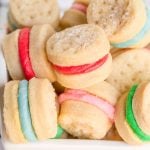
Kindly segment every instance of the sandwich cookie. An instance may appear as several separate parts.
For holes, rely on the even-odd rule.
[[[150,142],[150,125],[149,108],[150,98],[149,100],[150,92],[150,83],[148,82],[147,82],[140,83],[142,84],[132,86],[128,93],[124,94],[119,101],[116,107],[115,124],[118,131],[120,135],[123,139],[126,142],[130,144],[140,144]]]
[[[50,38],[47,43],[47,52],[48,58],[52,65],[56,75],[57,81],[63,86],[68,88],[72,88],[76,89],[83,88],[87,87],[101,81],[104,81],[108,76],[111,71],[112,58],[109,52],[110,48],[109,41],[108,41],[104,32],[102,29],[95,25],[90,25],[86,24],[88,25],[79,25],[71,28],[65,29],[65,30],[55,34],[51,37]]]
[[[150,41],[150,14],[150,10],[149,5],[145,2],[147,1],[140,0],[114,1],[105,1],[99,2],[99,0],[91,0],[87,13],[88,24],[89,23],[93,23],[98,25],[104,29],[111,43],[114,47],[121,48],[136,48],[145,47]]]
[[[10,75],[12,79],[20,80],[25,78],[28,80],[34,77],[44,78],[48,78],[51,82],[55,82],[55,76],[51,67],[51,64],[48,62],[45,50],[46,48],[45,46],[48,39],[54,32],[53,28],[50,25],[46,24],[44,25],[35,25],[32,29],[26,28],[21,29],[15,31],[10,34],[6,35],[3,42],[2,47],[4,55],[8,69]]]
[[[150,75],[149,77],[150,71],[150,53],[149,49],[129,49],[125,50],[117,51],[113,54],[113,63],[112,68],[114,68],[110,74],[107,80],[107,81],[120,91],[122,93],[126,92],[132,85],[140,83],[142,81],[149,81],[150,79]]]
[[[61,106],[61,108],[59,118],[59,124],[70,134],[75,137],[83,139],[102,139],[106,134],[111,127],[113,123],[114,119],[115,108],[114,106],[118,98],[119,94],[119,92],[112,86],[106,82],[102,82],[87,88],[81,90],[73,89],[66,89],[66,91],[60,95],[58,99]]]
[[[46,140],[50,138],[60,138],[64,132],[62,128],[58,125],[57,124],[57,112],[55,99],[56,97],[53,87],[47,79],[40,79],[34,78],[29,81],[25,80],[19,81],[12,81],[8,83],[5,85],[4,98],[4,106],[3,111],[4,121],[6,132],[8,136],[9,140],[15,143],[34,142],[40,140]]]
[[[57,27],[59,23],[59,19],[60,11],[59,9],[57,0],[49,0],[45,1],[41,0],[31,0],[33,1],[27,0],[10,0],[9,5],[9,12],[8,16],[11,16],[12,20],[13,27],[15,24],[15,27],[19,28],[28,27],[32,27],[33,25],[42,24],[49,24],[53,26],[54,28]],[[8,18],[10,19],[10,17]],[[10,22],[10,20],[8,21]],[[45,9],[42,9],[43,8]]]
[[[70,9],[65,12],[63,17],[62,18],[60,22],[61,26],[63,29],[69,27],[76,26],[74,25],[86,24],[87,22],[86,15],[87,9],[89,2],[89,0],[75,0]]]

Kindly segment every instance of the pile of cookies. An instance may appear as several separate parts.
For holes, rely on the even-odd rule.
[[[112,140],[123,140],[130,144],[140,144],[150,142],[150,96],[150,51],[147,47],[150,42],[150,7],[147,1],[141,0],[75,0],[70,9],[65,12],[63,17],[60,18],[60,12],[57,0],[10,0],[8,19],[8,28],[10,33],[5,36],[3,41],[2,48],[8,71],[12,80],[5,85],[4,96],[3,117],[7,139],[14,143],[22,143],[39,141],[62,138],[71,138],[101,140],[101,139]]]

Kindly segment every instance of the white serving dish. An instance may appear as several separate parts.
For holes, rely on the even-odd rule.
[[[13,144],[7,141],[4,134],[5,134],[3,129],[2,134],[2,142],[4,146],[5,150],[59,150],[57,149],[68,150],[84,149],[89,150],[121,150],[141,150],[150,149],[150,145],[138,146],[132,146],[128,145],[123,142],[108,141],[100,140],[95,140],[97,141],[91,140],[80,140],[78,139],[74,140],[70,139],[60,140],[50,140],[45,142],[41,142],[24,144]],[[3,94],[3,89],[4,85],[8,80],[8,76],[5,62],[1,50],[0,51],[0,102],[2,102]],[[63,11],[68,8],[71,4],[73,0],[59,0],[61,8]],[[0,35],[4,34],[6,32],[4,31],[0,31]],[[4,15],[6,15],[5,13]],[[1,44],[1,40],[0,42]]]

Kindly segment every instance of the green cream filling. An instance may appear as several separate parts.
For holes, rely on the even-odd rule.
[[[125,114],[126,116],[126,120],[129,125],[133,131],[137,136],[140,140],[145,142],[150,141],[150,135],[148,135],[142,131],[142,130],[139,126],[135,118],[132,106],[133,100],[134,95],[138,86],[139,85],[134,85],[130,90],[128,96],[127,95],[126,110]]]
[[[64,132],[63,128],[59,125],[58,125],[57,129],[57,133],[54,139],[58,139],[61,138]]]

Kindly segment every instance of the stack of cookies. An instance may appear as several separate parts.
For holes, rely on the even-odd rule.
[[[4,96],[3,117],[7,139],[15,143],[22,143],[49,140],[53,138],[70,138],[101,140],[101,139],[110,140],[123,140],[130,144],[140,144],[150,142],[150,124],[149,107],[150,101],[149,97],[150,89],[150,50],[146,47],[150,42],[150,7],[145,0],[114,0],[110,1],[106,0],[75,0],[70,9],[65,12],[63,17],[59,20],[59,11],[58,2],[55,0],[22,1],[20,0],[10,1],[8,17],[9,29],[13,32],[5,36],[2,46],[4,56],[9,74],[12,80],[5,85]],[[62,31],[56,32],[59,23]]]

